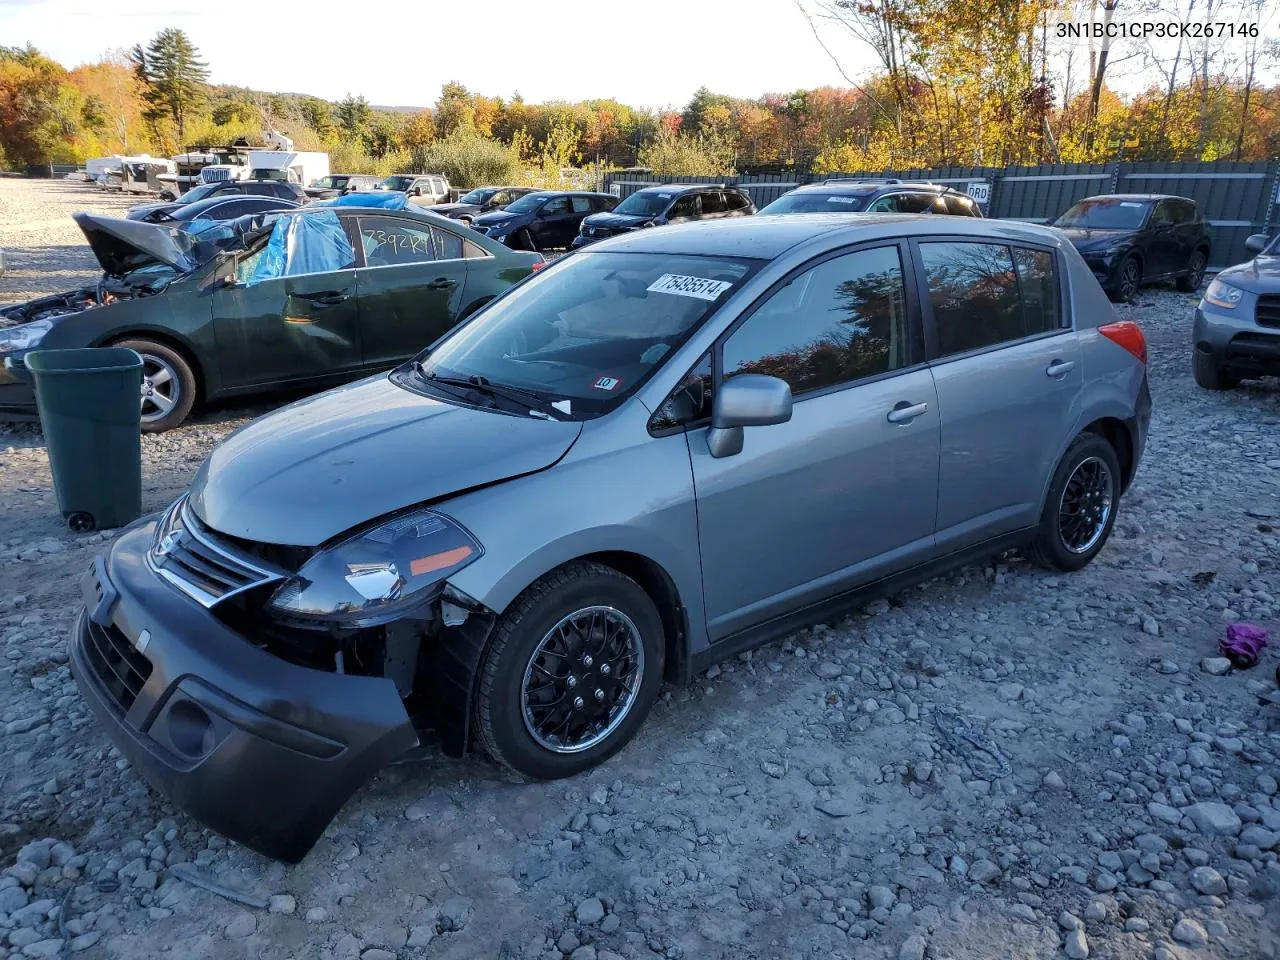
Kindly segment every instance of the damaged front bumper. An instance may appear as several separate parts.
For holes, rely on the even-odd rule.
[[[149,783],[180,808],[218,832],[268,856],[289,862],[301,861],[351,794],[381,767],[418,744],[418,736],[392,679],[334,673],[292,664],[260,648],[154,574],[144,559],[156,524],[147,520],[127,530],[81,579],[84,608],[77,619],[70,645],[72,672],[88,704],[118,748]]]

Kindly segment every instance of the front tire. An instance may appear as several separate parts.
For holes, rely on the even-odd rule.
[[[1119,500],[1122,474],[1118,456],[1109,441],[1097,434],[1084,433],[1073,441],[1057,467],[1046,500],[1036,537],[1029,550],[1029,559],[1041,566],[1055,571],[1070,572],[1083,568],[1098,554],[1108,539],[1114,524]]]
[[[130,339],[117,342],[111,345],[131,349],[141,356],[144,365],[141,401],[141,428],[143,433],[158,433],[177,427],[187,418],[195,403],[197,386],[194,373],[185,358],[173,348],[155,341],[143,339]]]
[[[513,249],[537,252],[537,247],[530,232],[526,229],[522,229],[513,236],[511,245]]]
[[[1107,291],[1108,295],[1115,303],[1130,303],[1136,296],[1141,285],[1141,265],[1137,259],[1131,255],[1125,258],[1118,268],[1115,279]]]
[[[1228,376],[1218,364],[1211,353],[1205,350],[1197,349],[1193,351],[1193,374],[1196,382],[1201,388],[1217,391],[1231,389],[1239,385],[1239,379]]]
[[[482,662],[475,708],[475,725],[482,745],[493,759],[529,779],[548,780],[572,776],[604,762],[634,737],[648,714],[662,681],[665,644],[661,618],[651,599],[637,583],[612,568],[584,560],[555,570],[526,589],[500,618]]]

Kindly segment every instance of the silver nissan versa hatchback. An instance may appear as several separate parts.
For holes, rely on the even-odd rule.
[[[663,680],[677,682],[721,659],[834,613],[851,602],[1014,545],[1052,570],[1080,569],[1102,549],[1142,452],[1150,414],[1144,337],[1134,324],[1119,321],[1090,269],[1057,231],[985,219],[817,214],[702,222],[621,236],[569,255],[517,285],[399,369],[289,406],[243,427],[212,452],[183,498],[125,530],[83,578],[84,605],[70,649],[82,693],[121,750],[156,788],[210,827],[278,859],[300,860],[348,796],[380,766],[414,749],[430,728],[451,756],[474,746],[528,778],[568,777],[606,760],[638,733]]]

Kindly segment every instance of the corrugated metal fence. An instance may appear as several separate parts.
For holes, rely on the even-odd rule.
[[[1279,224],[1280,161],[1265,162],[1068,164],[1006,167],[950,167],[904,171],[882,170],[819,175],[803,173],[722,178],[665,176],[627,172],[605,175],[603,189],[623,197],[645,186],[676,183],[723,183],[747,189],[758,209],[799,185],[840,177],[896,177],[903,180],[944,183],[971,195],[989,217],[1044,223],[1054,219],[1080,198],[1107,193],[1148,193],[1180,195],[1195,200],[1208,220],[1212,245],[1211,270],[1247,260],[1244,239],[1252,233],[1272,233]]]

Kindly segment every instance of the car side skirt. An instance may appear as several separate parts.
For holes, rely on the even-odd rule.
[[[862,585],[727,636],[704,649],[694,652],[689,659],[684,682],[716,663],[785,636],[803,627],[831,619],[871,600],[922,582],[954,568],[1027,543],[1034,538],[1037,528],[1032,526],[988,539],[883,578]]]

